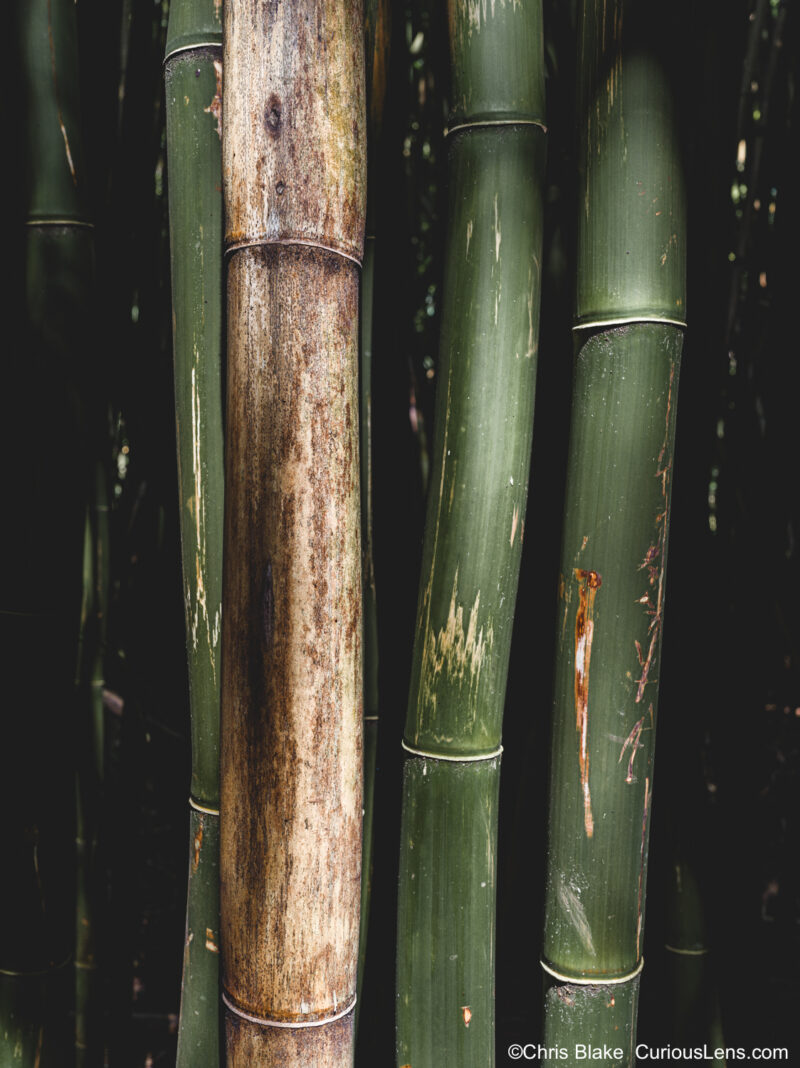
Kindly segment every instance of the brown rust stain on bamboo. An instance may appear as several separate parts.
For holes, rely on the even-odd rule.
[[[470,1006],[466,1005],[461,1007],[461,1012],[465,1027],[469,1027],[472,1017],[472,1012]]]
[[[584,806],[584,826],[587,837],[592,838],[594,829],[589,783],[588,727],[589,703],[589,675],[594,629],[594,602],[597,591],[602,584],[601,576],[594,570],[574,569],[574,575],[578,582],[579,600],[575,623],[574,690],[576,717],[576,726],[579,736],[579,763]]]

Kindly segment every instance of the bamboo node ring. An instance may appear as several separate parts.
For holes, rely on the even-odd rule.
[[[224,249],[224,254],[227,259],[234,253],[243,249],[255,247],[266,247],[274,245],[291,246],[305,246],[336,254],[354,263],[360,268],[362,264],[361,260],[337,247],[329,246],[313,240],[296,237],[284,238],[273,238],[261,237],[248,239],[230,244]]]
[[[190,795],[189,800],[189,804],[191,808],[199,812],[218,817],[220,814],[219,808],[214,808],[207,806],[205,806],[194,800]]]
[[[569,976],[559,972],[547,964],[544,960],[540,960],[540,965],[545,972],[562,982],[572,985],[595,986],[620,985],[631,981],[641,973],[644,965],[643,956],[634,970],[622,976],[609,978],[597,977],[589,978]]]
[[[489,760],[501,756],[503,749],[502,745],[490,752],[481,754],[451,755],[431,752],[412,747],[403,740],[401,740],[401,745],[403,749],[412,754],[430,759],[460,763],[475,762]]]
[[[291,1029],[307,1028],[321,1026],[337,1021],[350,1013],[354,1009],[357,999],[355,995],[345,1008],[338,1012],[322,1019],[307,1021],[280,1021],[257,1016],[246,1012],[240,1008],[228,997],[223,989],[222,999],[227,1008],[236,1015],[253,1023],[268,1027]]]

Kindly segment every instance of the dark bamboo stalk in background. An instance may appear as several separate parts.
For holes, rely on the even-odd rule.
[[[223,160],[228,266],[228,374],[223,645],[221,824],[222,955],[228,1065],[308,1065],[329,1068],[351,1065],[357,968],[362,814],[362,631],[358,475],[357,321],[359,265],[363,251],[365,188],[364,58],[361,5],[355,0],[279,4],[233,0],[225,6]]]
[[[2,805],[9,819],[4,850],[3,913],[8,920],[0,946],[0,1065],[35,1065],[74,1049],[69,1015],[75,928],[75,786],[73,692],[79,631],[86,488],[80,437],[79,368],[87,352],[87,316],[93,276],[93,237],[84,200],[85,178],[79,120],[78,57],[74,4],[68,0],[34,0],[14,7],[21,78],[19,106],[24,114],[23,170],[25,203],[17,216],[25,221],[23,281],[15,314],[25,321],[17,356],[7,358],[0,425],[4,499],[9,505],[3,524],[3,572],[0,584],[0,644],[4,684],[1,750],[4,756]]]
[[[406,730],[398,912],[397,1065],[418,1068],[485,1068],[494,1063],[494,942],[498,792],[502,719],[528,487],[539,315],[544,161],[544,77],[540,3],[488,7],[451,0],[449,13],[453,111],[449,136],[449,210],[434,448]]]
[[[373,309],[375,276],[377,203],[380,195],[377,172],[374,162],[381,133],[389,61],[390,7],[388,0],[369,0],[365,9],[365,59],[368,153],[369,168],[365,242],[360,295],[360,358],[359,362],[360,418],[360,470],[362,581],[363,614],[364,806],[358,984],[359,998],[363,988],[372,875],[372,834],[379,717],[377,601],[373,547],[372,470],[372,397]]]
[[[219,949],[219,722],[220,718],[222,555],[224,492],[223,428],[223,267],[221,165],[222,30],[220,3],[213,0],[174,0],[170,7],[165,66],[167,143],[179,494],[192,730],[192,778],[189,805],[189,879],[177,1064],[181,1068],[218,1065],[220,1056]]]
[[[653,790],[653,762],[678,374],[685,318],[685,212],[682,171],[665,55],[673,62],[666,11],[634,0],[584,0],[579,13],[578,112],[580,174],[575,338],[576,352],[562,556],[551,773],[549,843],[543,964],[546,972],[545,1043],[571,1048],[576,1041],[622,1049],[618,1064],[632,1065],[643,932],[649,824]]]

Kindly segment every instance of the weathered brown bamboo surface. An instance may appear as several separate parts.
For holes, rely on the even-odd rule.
[[[365,139],[361,10],[354,1],[232,2],[226,6],[224,46],[225,91],[223,159],[228,265],[228,382],[221,770],[221,926],[228,1065],[241,1066],[313,1064],[322,1068],[341,1068],[352,1063],[352,1009],[356,993],[362,813],[362,713],[360,526],[358,483],[357,322],[359,271],[364,231]]]

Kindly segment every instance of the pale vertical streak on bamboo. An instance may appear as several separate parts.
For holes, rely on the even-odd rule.
[[[226,5],[224,33],[225,103],[223,118],[223,172],[228,253],[228,391],[223,649],[221,840],[222,957],[229,1065],[315,1064],[321,1068],[343,1068],[351,1063],[359,920],[362,786],[362,636],[357,369],[358,266],[363,252],[365,181],[364,56],[359,2],[277,4],[261,1]]]

